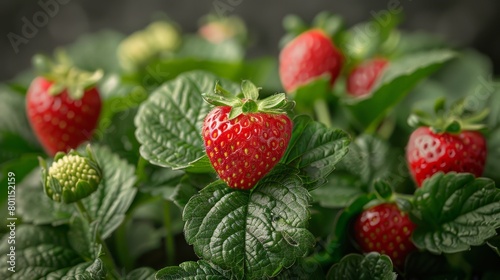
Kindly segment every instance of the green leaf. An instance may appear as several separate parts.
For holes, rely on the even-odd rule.
[[[317,280],[321,279],[325,279],[325,275],[319,263],[313,260],[305,259],[299,259],[294,265],[290,267],[285,269],[274,278],[272,278],[278,280],[301,279],[313,279]]]
[[[137,112],[137,107],[118,112],[113,114],[113,115],[105,125],[103,121],[103,126],[107,127],[103,130],[99,130],[99,140],[97,143],[108,147],[116,154],[122,158],[126,159],[129,163],[136,164],[139,160],[139,152],[140,145],[135,136],[135,127],[130,124],[134,122],[135,116]]]
[[[132,165],[128,164],[126,160],[122,159],[116,155],[107,147],[94,145],[92,147],[94,154],[103,174],[100,185],[94,193],[82,201],[90,215],[99,225],[99,233],[102,239],[106,239],[123,221],[126,213],[134,198],[137,190],[134,186],[136,180],[135,169]]]
[[[347,206],[360,195],[374,190],[374,182],[377,180],[384,180],[391,186],[395,186],[404,182],[408,176],[405,158],[396,149],[391,149],[388,143],[375,136],[363,134],[356,138],[349,147],[349,151],[342,161],[337,164],[337,169],[328,178],[328,183],[320,188],[312,192],[313,197],[323,206],[333,208]]]
[[[393,190],[392,188],[387,182],[378,180],[374,184],[374,188],[376,192],[379,197],[385,200],[387,200],[391,198],[393,194]]]
[[[94,259],[98,258],[99,250],[99,246],[96,242],[97,231],[99,224],[96,222],[92,222],[90,225],[87,220],[84,219],[78,215],[74,215],[71,219],[69,224],[70,228],[68,232],[68,239],[71,246],[83,259],[88,260]]]
[[[496,236],[492,238],[491,238],[487,241],[487,245],[498,255],[500,256],[500,236]]]
[[[500,165],[500,127],[491,132],[487,138],[487,147],[488,155],[486,159],[486,163],[484,172],[484,176],[493,179],[497,184],[500,183],[500,172],[498,172],[498,168]]]
[[[330,78],[328,74],[327,76],[321,76],[301,86],[296,89],[293,97],[296,102],[295,110],[299,113],[305,113],[309,115],[314,115],[314,105],[316,101],[321,100],[326,100],[331,92]]]
[[[335,171],[327,178],[327,183],[319,188],[313,190],[311,194],[314,199],[314,201],[327,208],[340,208],[348,206],[352,201],[366,193],[364,190],[364,186],[361,182],[358,177]]]
[[[205,155],[190,164],[185,170],[186,172],[195,173],[215,173],[215,171],[207,155],[205,153]]]
[[[28,122],[25,107],[25,96],[24,96],[13,91],[4,85],[0,85],[0,100],[3,100],[0,104],[0,145],[2,148],[0,152],[0,164],[10,160],[18,158],[25,153],[32,152],[40,153],[41,150]]]
[[[106,269],[103,263],[100,259],[97,259],[92,262],[88,262],[79,264],[75,266],[68,268],[64,268],[51,273],[47,275],[44,279],[53,280],[61,279],[66,280],[102,280],[106,279],[107,273]]]
[[[35,225],[44,225],[48,224],[57,225],[68,223],[75,210],[73,206],[60,203],[54,203],[44,192],[41,181],[40,169],[38,167],[27,176],[24,181],[16,186],[17,197],[23,199],[18,199],[17,204],[17,214],[22,217],[25,223],[31,223]],[[36,204],[36,208],[32,206]]]
[[[228,188],[226,184],[219,180],[202,189],[199,194],[192,197],[184,209],[185,231],[186,240],[193,245],[196,253],[202,258],[226,270],[231,270],[237,279],[249,279],[275,276],[282,268],[290,266],[300,257],[304,256],[314,245],[314,237],[306,228],[309,217],[308,205],[310,201],[310,197],[306,189],[302,187],[302,183],[295,170],[284,166],[276,166],[272,172],[262,179],[251,192],[240,191]]]
[[[489,125],[494,127],[493,120],[498,102],[495,101],[495,87],[491,78],[492,67],[489,58],[473,50],[464,50],[456,57],[447,63],[437,72],[417,86],[411,92],[397,107],[398,123],[409,132],[413,131],[413,128],[408,127],[406,123],[409,114],[417,109],[424,112],[432,113],[435,101],[439,98],[443,98],[451,102],[459,99],[464,98],[467,110],[477,112],[486,107],[491,108],[492,114],[490,114]]]
[[[125,280],[156,280],[155,275],[156,271],[151,268],[147,267],[142,267],[144,268],[139,268],[135,269],[127,274],[124,279]]]
[[[364,194],[358,197],[349,205],[343,209],[340,213],[336,218],[334,224],[334,230],[326,249],[327,254],[326,258],[335,261],[337,261],[341,259],[345,253],[345,247],[348,242],[347,236],[350,232],[349,228],[351,224],[353,217],[359,214],[363,209],[365,205],[377,197],[372,193],[368,194]],[[325,257],[323,256],[314,256],[320,259]]]
[[[0,272],[0,278],[5,280],[12,279],[36,279],[43,278],[51,273],[61,269],[73,267],[83,261],[77,253],[72,250],[68,241],[65,228],[54,228],[46,226],[36,226],[24,224],[22,225],[16,225],[16,235],[15,244],[8,244],[8,234],[1,239],[0,250],[0,259],[3,268]],[[15,274],[8,270],[6,265],[10,258],[7,254],[11,254],[11,246],[15,246]]]
[[[182,171],[163,168],[156,168],[152,173],[147,175],[147,179],[148,179],[140,189],[141,192],[149,193],[153,196],[159,196],[166,200],[172,200],[172,196],[175,190],[175,188],[180,182],[185,173]]]
[[[452,268],[445,255],[435,255],[428,252],[414,252],[408,256],[405,265],[405,276],[409,279],[436,279],[434,280],[443,279],[455,279],[457,280],[466,278],[463,272]]]
[[[135,168],[109,150],[109,148],[102,146],[94,145],[92,148],[97,161],[101,169],[103,176],[96,192],[82,200],[91,217],[98,225],[98,232],[104,240],[119,226],[125,217],[125,215],[135,196],[137,190],[134,186],[136,180],[135,173]],[[36,224],[50,224],[57,225],[68,222],[70,217],[76,213],[76,209],[71,205],[66,205],[58,203],[54,203],[44,194],[42,189],[39,168],[23,182],[23,187],[19,189],[18,195],[24,198],[18,201],[19,209],[19,213],[23,218],[25,222],[30,222]],[[32,206],[37,204],[37,208]]]
[[[196,279],[204,279],[223,280],[227,280],[232,278],[226,276],[218,269],[214,268],[212,264],[202,260],[196,262],[190,261],[182,263],[178,266],[173,266],[164,268],[157,272],[155,276],[156,280],[163,280]]]
[[[125,37],[121,34],[113,31],[107,30],[80,36],[77,41],[66,47],[67,53],[71,59],[71,60],[78,68],[90,71],[101,69],[107,73],[119,73],[121,70],[116,51],[120,42]]]
[[[195,70],[209,71],[219,77],[231,80],[239,84],[244,79],[250,80],[254,83],[262,87],[269,93],[273,93],[282,89],[279,78],[278,69],[278,63],[276,57],[265,57],[246,61],[217,61],[195,58],[177,58],[157,61],[146,67],[145,71],[139,73],[138,80],[142,84],[148,89],[153,88],[173,79],[183,73]]]
[[[399,31],[399,39],[393,53],[395,56],[399,56],[423,51],[432,50],[449,47],[441,37],[436,34],[432,34],[423,32],[409,32]]]
[[[29,175],[39,164],[37,159],[38,155],[34,154],[24,154],[19,157],[3,163],[4,164],[0,164],[0,185],[5,186],[6,190],[9,185],[8,179],[16,181],[14,182],[18,185],[23,181],[25,177]],[[8,191],[0,192],[0,203],[7,200],[8,195]],[[4,146],[1,147],[4,148]]]
[[[135,119],[136,131],[136,136],[141,145],[140,154],[151,163],[156,165],[178,169],[189,167],[193,163],[205,155],[201,129],[205,118],[211,109],[210,105],[203,100],[201,94],[212,91],[215,83],[219,79],[211,74],[199,71],[195,71],[181,75],[173,81],[167,83],[153,93],[140,107]],[[229,82],[223,82],[224,87],[233,92],[239,92],[239,86]]]
[[[148,96],[146,89],[139,85],[129,83],[125,81],[116,74],[106,75],[99,85],[100,94],[103,100],[102,108],[98,126],[95,132],[96,138],[111,142],[123,142],[124,140],[119,138],[124,136],[121,132],[127,132],[134,127],[130,125],[130,118],[134,116],[136,112],[136,107],[144,101]],[[126,139],[131,143],[138,142],[134,139]],[[128,134],[125,135],[130,138]]]
[[[347,107],[351,113],[363,128],[375,127],[391,109],[403,99],[406,95],[418,82],[438,69],[447,61],[455,56],[454,52],[447,50],[434,50],[407,55],[392,61],[384,72],[383,76],[374,87],[372,93],[365,98],[346,98],[345,102]]]
[[[413,219],[418,225],[413,234],[413,240],[416,246],[434,253],[453,253],[467,250],[472,246],[477,246],[482,244],[489,238],[497,234],[495,229],[500,227],[500,190],[496,188],[492,180],[485,178],[474,178],[473,174],[463,173],[449,173],[445,175],[438,173],[424,182],[423,186],[415,192],[414,207],[411,213]]]
[[[373,252],[364,256],[356,254],[351,254],[344,257],[340,262],[332,267],[328,273],[327,278],[329,280],[334,280],[338,279],[347,280],[395,280],[398,276],[393,272],[392,263],[389,257],[375,252]]]
[[[309,188],[314,188],[326,182],[326,178],[334,169],[336,164],[347,154],[350,141],[349,135],[342,131],[329,128],[322,124],[314,121],[309,116],[299,116],[293,119],[294,126],[291,139],[287,150],[281,161],[282,162],[300,169],[301,175],[307,177],[306,186]]]
[[[198,193],[198,191],[205,187],[207,185],[217,180],[214,174],[186,174],[175,188],[174,192],[171,197],[178,207],[183,208],[187,204],[190,198]]]

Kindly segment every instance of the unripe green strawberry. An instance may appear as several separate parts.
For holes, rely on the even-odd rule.
[[[48,169],[44,160],[40,158],[40,163],[42,167],[42,179],[45,193],[53,200],[58,202],[69,203],[75,202],[90,195],[97,189],[101,179],[101,171],[91,152],[89,147],[87,147],[87,155],[81,155],[73,150],[66,154],[62,152],[57,153],[51,166]]]

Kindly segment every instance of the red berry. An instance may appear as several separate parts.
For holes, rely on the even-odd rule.
[[[411,221],[407,215],[399,210],[396,204],[388,203],[384,203],[365,210],[355,219],[354,228],[354,233],[355,239],[362,251],[367,253],[373,251],[388,255],[397,267],[403,267],[406,257],[417,248],[411,241],[411,236],[415,228],[415,224]]]
[[[217,106],[209,113],[205,119],[202,131],[207,154],[215,170],[219,176],[229,187],[237,189],[250,189],[280,161],[287,147],[291,136],[292,122],[286,114],[273,114],[260,112],[254,113],[244,113],[233,119],[228,120],[228,115],[232,107],[227,106]]]
[[[283,86],[288,93],[300,86],[326,73],[330,74],[330,82],[332,85],[340,73],[343,63],[343,56],[331,40],[325,33],[320,30],[314,29],[303,33],[286,45],[282,50],[280,54],[280,64],[279,68],[280,76]]]
[[[39,141],[49,155],[53,156],[59,151],[67,152],[71,149],[77,148],[80,144],[90,139],[98,121],[101,109],[101,99],[97,90],[95,87],[86,90],[82,98],[78,100],[74,100],[69,97],[67,90],[63,90],[60,94],[52,95],[48,94],[48,89],[52,86],[53,82],[49,81],[42,77],[37,77],[31,84],[28,90],[26,104],[28,119]]]
[[[349,75],[347,81],[347,92],[351,95],[358,97],[361,97],[369,94],[378,78],[379,78],[388,64],[388,60],[381,58],[375,58],[375,59],[367,61],[364,63],[359,65],[352,70]]]
[[[485,139],[483,135],[476,131],[463,131],[458,134],[442,133],[435,133],[428,127],[420,127],[411,134],[406,150],[406,157],[411,174],[419,187],[421,186],[423,181],[440,171],[445,173],[454,171],[460,173],[464,172],[471,173],[478,177],[482,175],[486,160],[486,152],[487,148]]]

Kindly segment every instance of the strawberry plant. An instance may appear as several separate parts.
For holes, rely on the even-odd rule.
[[[172,21],[161,20],[127,36],[109,30],[87,35],[56,52],[56,59],[36,55],[33,68],[0,85],[0,169],[2,217],[9,225],[0,229],[1,279],[497,279],[500,275],[500,190],[496,187],[500,180],[500,87],[491,74],[490,60],[473,50],[455,48],[429,34],[417,34],[397,29],[398,17],[390,16],[383,26],[375,19],[348,26],[340,16],[322,11],[310,25],[294,14],[285,18],[279,56],[246,57],[248,29],[241,19],[207,16],[197,33],[188,34]]]

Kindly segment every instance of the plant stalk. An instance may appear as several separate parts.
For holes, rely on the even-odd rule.
[[[314,110],[317,117],[318,121],[324,124],[329,128],[333,127],[332,126],[330,110],[329,111],[328,105],[325,99],[319,99],[314,102]]]
[[[166,245],[165,245],[167,261],[166,260],[167,266],[175,265],[175,247],[171,215],[171,206],[169,201],[165,201],[164,206],[164,224],[166,233],[165,238],[166,236]]]
[[[121,279],[118,268],[107,245],[101,237],[99,233],[96,234],[96,239],[99,244],[101,244],[104,254],[102,257],[103,262],[106,264],[108,268],[112,268],[110,270],[113,278],[116,279]],[[80,200],[75,203],[77,209],[79,213],[89,224],[93,222],[93,221],[89,213],[86,208],[81,201],[82,200]]]

